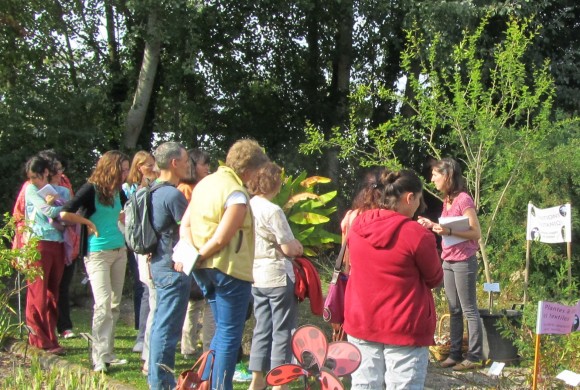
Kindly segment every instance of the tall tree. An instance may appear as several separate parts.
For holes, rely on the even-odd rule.
[[[153,89],[154,84],[160,59],[161,45],[161,18],[159,14],[163,11],[158,3],[152,2],[149,13],[147,24],[147,32],[145,42],[145,47],[136,89],[134,95],[132,104],[127,116],[126,126],[123,143],[126,148],[131,149],[135,149],[140,134],[144,123]]]

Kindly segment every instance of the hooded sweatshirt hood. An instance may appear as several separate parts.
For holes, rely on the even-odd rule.
[[[411,219],[397,212],[383,209],[373,209],[360,214],[355,220],[351,228],[358,235],[365,240],[371,245],[376,248],[384,248],[394,244],[399,235],[402,225],[411,220]]]

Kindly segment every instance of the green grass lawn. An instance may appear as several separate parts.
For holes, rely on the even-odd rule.
[[[114,379],[131,385],[138,389],[147,389],[146,377],[141,372],[142,361],[140,359],[140,354],[132,352],[137,331],[133,327],[133,323],[129,324],[127,320],[122,317],[117,326],[115,337],[115,349],[117,357],[127,359],[129,364],[122,366],[110,367],[107,376]],[[86,340],[78,336],[72,339],[61,339],[61,345],[67,349],[64,358],[69,361],[80,365],[88,369],[92,369]],[[74,330],[77,335],[81,332],[91,333],[92,310],[78,307],[72,307],[71,314],[74,325]],[[318,326],[330,337],[330,326],[319,317],[312,315],[308,300],[299,305],[299,325],[310,324]],[[176,371],[180,372],[192,366],[195,360],[185,361],[180,353],[178,345],[176,357]],[[254,324],[253,318],[247,321],[244,333],[244,343],[249,344]],[[249,383],[236,383],[233,388],[237,390],[247,389]],[[296,381],[291,388],[296,389],[303,388],[300,381]]]

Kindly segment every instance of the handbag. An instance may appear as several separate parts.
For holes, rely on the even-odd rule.
[[[175,390],[197,389],[204,390],[211,390],[213,365],[215,357],[215,353],[213,350],[209,350],[204,352],[191,369],[183,371],[180,375]],[[209,377],[205,380],[201,379],[205,371],[209,360]]]
[[[344,313],[345,293],[348,280],[348,275],[341,271],[346,247],[346,241],[345,239],[340,251],[335,262],[335,264],[332,279],[329,286],[329,290],[324,304],[323,319],[327,322],[335,324],[342,324],[344,321]]]

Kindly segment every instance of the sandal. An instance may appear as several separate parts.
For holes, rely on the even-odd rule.
[[[446,360],[440,363],[440,367],[445,368],[453,367],[456,366],[459,362],[454,360],[450,358],[447,358]]]
[[[474,362],[466,359],[461,362],[453,367],[453,371],[463,371],[477,369],[481,368],[481,363],[477,362]]]

